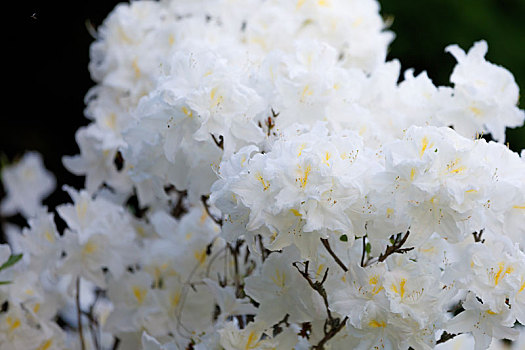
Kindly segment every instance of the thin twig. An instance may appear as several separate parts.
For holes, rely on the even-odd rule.
[[[339,317],[333,317],[329,307],[328,299],[326,291],[323,285],[327,278],[329,269],[327,268],[321,282],[317,281],[313,282],[308,273],[309,261],[305,261],[304,266],[304,272],[298,266],[298,262],[295,262],[292,264],[298,271],[306,280],[312,289],[313,289],[320,295],[323,300],[326,309],[327,315],[323,329],[324,337],[320,340],[318,344],[313,346],[312,349],[319,350],[324,350],[325,344],[339,332],[345,325],[349,317],[345,317],[342,322]]]
[[[290,325],[288,321],[288,319],[290,315],[287,313],[281,321],[272,326],[273,331],[272,336],[274,337],[281,333],[283,329],[281,326],[281,324],[283,324],[287,327],[291,326]]]
[[[189,275],[182,288],[181,295],[178,306],[178,310],[176,312],[176,317],[177,323],[176,332],[183,337],[190,339],[192,332],[182,324],[182,312],[185,305],[188,288],[192,287],[191,284],[191,280],[193,276],[201,264],[198,261],[192,270]],[[187,332],[187,335],[182,334],[181,328]]]
[[[473,232],[474,240],[475,242],[479,242],[484,243],[485,241],[486,240],[481,238],[484,231],[484,229],[482,229],[478,232]]]
[[[201,261],[197,261],[196,265],[194,266],[183,285],[181,293],[181,297],[177,306],[176,314],[177,324],[176,330],[178,334],[179,334],[183,337],[190,338],[192,333],[188,328],[183,325],[182,320],[182,314],[185,304],[188,291],[188,288],[193,288],[191,289],[196,290],[192,282],[191,281],[194,275],[199,268],[202,264]],[[206,254],[207,256],[211,254],[211,247],[219,236],[215,236],[208,245],[209,248],[206,249]],[[181,328],[189,334],[187,335],[182,334]]]
[[[264,247],[264,245],[262,235],[260,235],[260,234],[256,236],[258,240],[259,244],[259,247],[261,251],[261,256],[263,264],[270,252],[269,250]]]
[[[116,337],[115,336],[114,344],[113,342],[112,350],[117,350],[118,347],[120,343],[120,338]]]
[[[279,116],[280,112],[276,112],[272,109],[274,108],[271,108],[272,117],[275,119],[276,118]]]
[[[366,236],[365,234],[362,238],[362,255],[360,263],[360,266],[363,267],[365,266],[365,262],[366,248]]]
[[[89,327],[92,339],[94,346],[95,349],[99,350],[100,348],[99,342],[98,339],[98,324],[97,320],[93,317],[92,311],[94,302],[90,308],[90,312],[82,311],[81,311],[83,315],[87,317],[89,322]]]
[[[207,265],[205,276],[208,277],[209,277],[209,273],[213,262],[226,250],[226,247],[223,247],[218,251],[210,258],[208,262],[208,267]]]
[[[80,304],[80,277],[77,277],[76,284],[76,301],[77,317],[78,329],[79,337],[81,348],[83,350],[85,350],[85,346],[81,317],[82,319],[82,314]]]
[[[236,297],[241,299],[242,295],[242,291],[240,278],[239,263],[238,258],[240,246],[244,243],[243,242],[242,240],[237,240],[235,244],[235,247],[229,244],[228,245],[229,248],[233,258],[234,266],[234,281],[236,292]]]
[[[340,330],[344,328],[348,319],[347,315],[343,320],[343,321],[337,323],[337,325],[333,326],[330,330],[321,340],[318,344],[312,347],[312,349],[319,350],[323,350],[326,343],[337,334]],[[339,321],[339,318],[335,319]]]
[[[202,195],[201,198],[202,204],[203,202],[204,208],[205,210],[208,215],[217,225],[222,226],[223,221],[221,218],[217,218],[213,215],[210,213],[209,208],[207,201],[209,198],[210,197],[206,195]]]
[[[182,191],[175,190],[177,191],[178,197],[176,205],[172,209],[171,213],[175,218],[179,218],[185,214],[186,212],[187,214],[187,208],[185,208],[184,204],[184,200],[187,196],[188,194],[186,190]]]
[[[414,249],[414,247],[406,248],[401,248],[404,244],[408,238],[410,231],[407,231],[405,235],[401,238],[401,233],[397,235],[392,245],[387,247],[387,248],[384,253],[381,254],[378,259],[379,262],[385,261],[387,257],[395,253],[404,253]]]
[[[211,134],[212,138],[217,146],[221,149],[223,150],[224,148],[224,139],[222,135],[219,135],[219,140],[214,136],[216,135]]]
[[[100,325],[97,319],[95,318],[94,313],[94,309],[103,291],[99,289],[95,293],[95,299],[91,305],[87,314],[88,319],[90,322],[90,328],[95,346],[96,349],[99,350],[101,349],[100,342]],[[95,332],[94,336],[93,332]]]
[[[330,254],[334,259],[337,264],[346,272],[348,272],[348,269],[338,256],[335,253],[331,248],[328,239],[320,238],[321,241],[323,245]]]

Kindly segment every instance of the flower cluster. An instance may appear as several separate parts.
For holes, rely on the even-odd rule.
[[[448,86],[435,86],[424,71],[415,77],[413,69],[401,74],[399,61],[386,61],[387,46],[393,38],[375,0],[216,0],[140,2],[118,5],[99,29],[91,50],[90,72],[96,84],[86,96],[86,115],[92,122],[75,133],[81,154],[62,158],[66,169],[85,178],[85,189],[64,188],[72,200],[51,210],[41,202],[55,187],[55,178],[44,169],[41,157],[33,152],[1,170],[6,195],[1,204],[2,217],[21,213],[29,225],[4,224],[10,245],[0,245],[0,345],[1,349],[138,349],[227,349],[446,349],[467,344],[476,349],[498,348],[498,339],[514,340],[517,347],[525,343],[520,324],[525,324],[525,153],[516,154],[504,146],[506,128],[523,125],[525,113],[517,107],[519,92],[511,72],[484,59],[488,45],[480,40],[467,53],[455,45],[445,48],[457,61]],[[57,229],[56,214],[65,228]],[[494,141],[487,142],[481,135],[489,134]]]

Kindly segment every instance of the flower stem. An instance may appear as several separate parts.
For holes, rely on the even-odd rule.
[[[77,277],[76,284],[76,302],[77,316],[78,330],[81,348],[83,350],[85,350],[85,345],[81,319],[82,317],[80,305],[80,277]]]

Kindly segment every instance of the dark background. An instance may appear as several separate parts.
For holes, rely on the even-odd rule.
[[[58,190],[44,203],[52,207],[69,200],[67,196],[60,188],[64,183],[82,188],[83,179],[69,174],[62,165],[61,156],[79,153],[73,136],[78,127],[89,123],[83,116],[84,103],[83,98],[89,88],[94,85],[88,74],[89,46],[93,39],[86,28],[86,21],[97,27],[119,1],[105,0],[41,1],[25,2],[17,9],[5,11],[2,25],[6,26],[1,46],[4,63],[2,71],[4,89],[2,101],[4,106],[0,118],[0,150],[10,161],[27,150],[37,150],[44,155],[45,164],[58,178]],[[525,0],[381,0],[382,14],[393,19],[392,29],[397,35],[390,49],[389,58],[399,58],[404,69],[414,67],[417,73],[425,69],[436,85],[445,85],[455,63],[454,59],[443,51],[448,44],[456,43],[466,50],[477,40],[486,39],[489,45],[488,59],[509,69],[514,75],[520,87],[525,91]],[[525,148],[525,127],[507,132],[511,149],[518,150]],[[521,100],[521,108],[525,108],[525,103]]]
[[[87,20],[97,27],[119,1],[104,0],[46,1],[38,0],[21,3],[17,8],[5,12],[3,16],[8,16],[8,34],[2,41],[2,55],[4,59],[3,75],[8,78],[3,85],[8,88],[2,93],[5,107],[0,115],[0,153],[5,154],[10,161],[20,156],[27,150],[35,150],[42,153],[46,167],[54,173],[58,182],[57,191],[45,202],[51,207],[69,200],[68,196],[60,189],[63,184],[69,184],[78,188],[83,187],[83,178],[72,175],[63,166],[60,158],[64,155],[73,155],[79,152],[74,137],[75,131],[82,125],[87,125],[89,121],[83,117],[84,97],[90,87],[94,85],[88,72],[89,46],[94,39],[88,32],[86,25]]]
[[[456,62],[452,56],[443,51],[448,44],[457,44],[465,50],[469,49],[475,41],[483,39],[488,42],[487,60],[506,68],[513,74],[523,96],[525,92],[525,0],[380,0],[383,16],[393,16],[392,31],[397,35],[390,47],[389,58],[399,58],[403,69],[414,67],[417,73],[425,69],[435,85],[449,85],[449,77]],[[507,129],[507,140],[512,150],[517,151],[525,148],[525,127],[514,129]],[[525,97],[520,102],[520,108],[525,109]]]

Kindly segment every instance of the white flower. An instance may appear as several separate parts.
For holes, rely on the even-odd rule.
[[[107,320],[106,328],[111,332],[131,332],[136,331],[144,327],[144,329],[149,329],[147,326],[147,316],[156,311],[157,304],[152,292],[152,277],[145,272],[137,271],[133,273],[126,272],[117,280],[112,281],[107,288],[108,295],[114,306],[114,308]]]
[[[258,322],[251,322],[246,328],[241,330],[232,322],[228,322],[223,329],[219,330],[220,338],[220,345],[226,350],[235,350],[239,349],[254,350],[260,350],[273,349],[277,345],[265,332],[264,323]]]
[[[469,349],[473,349],[475,345],[474,337],[469,333],[464,333],[459,335],[443,343],[436,345],[435,349],[438,350]]]
[[[379,173],[375,181],[379,185],[376,193],[370,194],[371,202],[377,206],[378,228],[371,232],[375,239],[387,238],[395,232],[381,232],[389,222],[406,231],[410,227],[409,242],[423,243],[434,231],[453,242],[462,241],[467,235],[483,229],[484,206],[487,196],[481,189],[492,181],[486,167],[479,160],[479,154],[474,151],[475,142],[462,137],[449,128],[421,127],[412,127],[407,130],[405,138],[385,145],[385,173]],[[398,218],[392,221],[391,217]]]
[[[278,322],[284,318],[289,313],[290,321],[297,322],[306,322],[313,319],[323,319],[325,313],[322,306],[322,302],[319,295],[315,293],[304,278],[292,264],[298,261],[299,257],[297,249],[292,246],[286,248],[281,252],[272,253],[265,262],[260,272],[256,273],[245,279],[246,284],[245,288],[246,294],[259,303],[259,307],[257,317],[268,324],[273,324]]]
[[[101,142],[100,131],[93,123],[91,126],[79,129],[76,134],[76,140],[82,154],[73,157],[63,156],[64,166],[71,172],[76,175],[86,175],[86,188],[90,193],[94,193],[105,183],[110,186],[121,192],[127,192],[130,187],[129,179],[126,178],[124,174],[119,172],[115,164],[115,158],[117,154],[117,147],[105,147]]]
[[[11,254],[11,249],[9,245],[7,244],[0,244],[0,264],[4,264],[9,258]]]
[[[432,324],[435,328],[441,323],[449,294],[440,284],[436,283],[440,278],[441,272],[433,266],[429,264],[417,263],[404,256],[400,256],[395,259],[390,259],[389,271],[383,275],[383,279],[382,283],[385,289],[385,293],[390,303],[390,311],[399,314],[404,318],[409,318],[415,322],[421,329]]]
[[[356,327],[360,327],[363,316],[369,304],[380,305],[384,308],[388,308],[387,300],[385,296],[385,290],[382,277],[386,271],[386,267],[384,263],[375,264],[367,268],[363,268],[357,265],[350,265],[350,270],[343,276],[344,286],[338,288],[332,292],[332,297],[330,305],[340,314],[349,316],[349,322]]]
[[[221,313],[218,322],[223,322],[230,316],[252,314],[257,314],[255,307],[250,302],[248,298],[241,299],[236,297],[234,287],[228,286],[221,288],[218,283],[210,279],[204,279],[204,281],[213,294]]]
[[[70,195],[73,200],[74,204],[64,204],[58,207],[57,210],[61,218],[66,221],[69,228],[78,235],[78,240],[80,244],[86,243],[89,239],[91,235],[98,234],[108,235],[115,239],[128,242],[134,238],[135,232],[131,224],[130,215],[125,209],[110,202],[102,198],[94,198],[85,190],[78,192],[71,187],[65,186],[64,189]]]
[[[106,286],[103,268],[107,268],[118,279],[123,273],[126,267],[134,258],[137,248],[132,243],[136,233],[131,221],[130,214],[125,209],[102,198],[94,198],[85,190],[78,192],[67,186],[63,188],[72,196],[74,204],[63,204],[56,209],[69,228],[65,232],[62,239],[65,256],[60,262],[60,267],[59,271],[63,274],[81,275],[99,286]]]
[[[29,220],[29,228],[24,228],[21,235],[12,235],[13,241],[18,243],[25,254],[25,257],[30,263],[31,268],[40,271],[47,269],[52,269],[56,267],[57,261],[61,254],[63,243],[56,227],[54,220],[54,214],[47,212],[46,208],[41,208],[36,215]]]
[[[163,344],[161,345],[155,338],[151,336],[146,332],[144,331],[142,334],[141,343],[142,341],[142,350],[176,350],[179,348],[174,345],[176,344]]]
[[[448,322],[446,329],[449,332],[454,334],[466,332],[471,332],[474,337],[476,350],[487,349],[492,341],[492,337],[499,339],[508,339],[513,340],[519,335],[518,331],[511,328],[515,321],[509,308],[505,308],[498,312],[492,311],[486,304],[482,304],[472,293],[469,293],[465,301],[462,305],[465,310]]]
[[[493,338],[516,338],[515,320],[525,323],[525,152],[520,156],[500,144],[477,139],[477,133],[490,132],[495,140],[504,141],[505,128],[522,124],[525,116],[517,107],[518,89],[510,72],[485,60],[487,44],[479,41],[466,53],[454,44],[446,49],[459,61],[451,76],[452,87],[436,87],[425,73],[402,72],[399,60],[384,61],[392,34],[386,31],[377,0],[197,0],[187,1],[165,0],[120,3],[99,28],[91,50],[90,72],[96,84],[86,95],[88,125],[76,131],[80,155],[62,158],[67,170],[86,177],[85,189],[65,188],[73,201],[54,208],[67,227],[60,233],[50,212],[40,202],[54,188],[54,178],[44,170],[39,154],[29,152],[20,162],[1,170],[6,196],[1,205],[2,215],[24,214],[30,227],[4,225],[11,247],[0,245],[0,264],[11,263],[23,255],[23,262],[0,271],[0,348],[46,350],[78,347],[79,330],[63,332],[57,324],[57,315],[73,326],[81,316],[86,348],[110,348],[116,339],[122,348],[152,350],[325,349],[433,349],[442,331],[460,335],[449,344],[487,348]],[[75,281],[79,281],[80,309],[90,317],[82,317],[74,305]]]
[[[466,246],[464,258],[456,263],[458,274],[456,278],[464,288],[473,292],[491,311],[496,312],[507,310],[510,304],[512,315],[520,320],[524,319],[524,298],[522,292],[525,288],[525,255],[517,245],[513,245],[506,237],[502,237],[498,240],[493,242],[487,238],[486,244],[477,243]]]
[[[29,349],[33,350],[44,349],[66,349],[65,342],[65,332],[59,328],[57,324],[43,318],[35,317],[34,306],[20,304],[13,302],[8,302],[9,307],[7,311],[0,314],[0,347],[8,349]]]
[[[362,349],[385,348],[398,349],[403,348],[410,330],[405,328],[399,318],[392,317],[389,311],[376,304],[367,304],[363,315],[361,319],[361,325],[353,333],[361,339],[356,349]]]
[[[236,216],[245,216],[245,207],[250,210],[246,230],[253,231],[260,229],[264,225],[273,235],[271,249],[280,249],[294,243],[301,251],[303,258],[315,256],[315,247],[319,241],[319,237],[325,237],[331,232],[348,232],[361,230],[362,226],[354,207],[359,207],[366,189],[362,181],[367,171],[374,171],[374,164],[365,158],[366,152],[359,136],[351,132],[331,134],[323,123],[318,123],[310,130],[305,126],[293,125],[286,129],[282,139],[277,140],[272,146],[272,150],[264,154],[258,153],[247,159],[248,151],[243,151],[243,164],[241,168],[230,165],[220,166],[229,169],[224,175],[218,174],[224,179],[213,186],[214,192],[212,196],[217,204],[222,203],[226,205],[232,196],[237,204],[219,207],[230,218]],[[229,175],[232,169],[238,170],[237,174]],[[219,191],[222,197],[218,197],[215,191]],[[355,236],[349,235],[350,243]]]
[[[48,171],[44,167],[41,155],[35,152],[27,152],[19,161],[2,169],[1,178],[7,196],[1,200],[0,212],[5,215],[12,215],[19,212],[27,218],[35,215],[38,209],[41,205],[41,201],[51,193],[55,189],[56,181],[55,177]]]
[[[481,130],[490,132],[494,139],[504,143],[505,137],[505,128],[522,125],[525,118],[525,114],[517,108],[519,92],[518,87],[511,73],[504,68],[486,61],[484,57],[487,51],[487,42],[479,41],[469,50],[467,54],[456,45],[447,46],[446,50],[452,54],[458,62],[451,76],[451,80],[454,84],[454,94],[448,103],[450,106],[445,107],[442,113],[445,120],[452,124],[463,135],[472,137]]]

